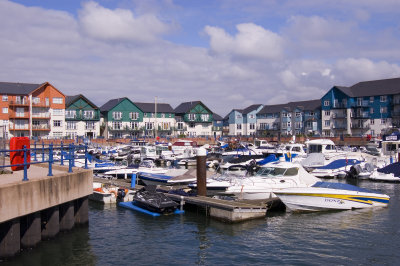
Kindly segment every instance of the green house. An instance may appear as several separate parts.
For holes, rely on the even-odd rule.
[[[177,128],[178,134],[192,137],[199,136],[211,136],[212,134],[213,112],[205,105],[200,101],[194,101],[190,102],[185,102],[181,104],[175,108],[175,116],[177,124]]]
[[[91,138],[95,138],[100,135],[100,109],[83,95],[79,94],[74,96],[66,96],[65,123],[66,121],[66,136],[72,138],[80,136]]]
[[[143,120],[143,111],[137,106],[128,98],[124,97],[110,100],[100,107],[100,110],[104,120],[104,129],[103,136],[110,138],[119,138],[134,137],[138,137],[143,130],[142,124]]]

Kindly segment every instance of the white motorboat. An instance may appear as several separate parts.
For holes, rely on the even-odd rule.
[[[146,185],[164,185],[168,186],[179,185],[186,185],[195,181],[197,178],[194,173],[197,169],[189,169],[191,170],[183,169],[174,169],[170,168],[172,169],[167,169],[167,171],[163,173],[140,172],[137,175],[140,180]]]
[[[382,168],[374,170],[373,172],[369,177],[370,180],[378,181],[395,182],[400,182],[400,162],[396,162],[398,163],[393,163],[386,166]]]
[[[312,211],[335,210],[345,210],[361,208],[381,207],[385,207],[388,205],[390,197],[387,195],[374,191],[347,184],[326,182],[318,182],[310,187],[298,187],[275,190],[273,192],[277,195],[290,211]]]
[[[324,177],[329,178],[340,177],[342,178],[346,176],[347,171],[350,171],[351,166],[362,163],[358,159],[354,159],[342,158],[344,159],[339,159],[331,161],[329,164],[319,167],[315,169],[311,172],[311,174],[317,177]]]
[[[94,182],[93,185],[93,192],[90,196],[89,194],[89,199],[95,201],[106,204],[112,203],[116,203],[118,199],[118,195],[119,196],[121,201],[132,201],[135,193],[133,190],[123,189],[120,188],[116,186],[105,184],[98,182]]]
[[[281,188],[310,186],[320,180],[310,174],[298,163],[277,161],[277,162],[268,163],[259,169],[255,176],[236,178],[228,188],[222,194],[235,196],[237,198],[242,199],[255,200],[272,198],[277,196],[273,192],[273,190]]]

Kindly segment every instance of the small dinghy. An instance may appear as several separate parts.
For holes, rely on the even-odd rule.
[[[377,169],[373,172],[369,178],[371,180],[377,181],[392,182],[400,182],[400,162],[396,162],[398,163],[393,163],[382,168],[378,169]]]
[[[176,202],[167,197],[164,193],[156,191],[156,185],[150,185],[144,187],[136,192],[134,196],[134,201],[131,203],[144,209],[154,212],[164,214],[174,213],[178,205]]]

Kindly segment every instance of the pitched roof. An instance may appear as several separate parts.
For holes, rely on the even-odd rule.
[[[266,105],[257,113],[259,114],[276,113],[277,113],[281,112],[283,108],[287,107],[287,104],[279,104],[275,105]]]
[[[38,84],[19,83],[1,82],[0,83],[0,94],[17,95],[28,95],[34,91],[35,90],[44,85],[46,83]]]
[[[215,121],[219,121],[225,119],[223,118],[219,115],[215,113],[213,113],[213,120]]]
[[[261,106],[263,105],[261,104],[254,104],[242,110],[242,114],[246,115],[247,114],[257,109]]]
[[[68,107],[72,104],[77,100],[80,98],[82,98],[84,100],[90,105],[94,108],[97,109],[98,107],[84,96],[85,95],[79,94],[78,95],[70,96],[66,96],[66,107]]]
[[[300,101],[294,102],[290,102],[287,104],[290,109],[293,110],[297,108],[298,108],[302,110],[314,110],[321,107],[321,102],[320,98],[315,100]]]
[[[188,112],[197,105],[200,104],[202,104],[210,113],[214,113],[211,110],[200,101],[192,101],[190,102],[186,102],[182,103],[174,109],[174,112],[177,114],[186,113]]]
[[[121,98],[113,99],[112,99],[107,102],[100,107],[100,111],[102,112],[106,112],[110,110],[118,104],[123,101],[127,99],[128,100],[130,100],[126,97]]]
[[[381,95],[400,94],[400,78],[393,78],[391,79],[387,79],[367,81],[357,83],[350,87],[334,86],[343,92],[347,95],[351,97],[357,97],[374,96]]]
[[[144,103],[134,102],[135,105],[144,112],[151,113],[155,113],[155,103]],[[172,108],[170,104],[162,103],[157,103],[157,112],[162,113],[174,113],[174,109]]]

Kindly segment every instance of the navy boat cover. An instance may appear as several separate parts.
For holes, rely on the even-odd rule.
[[[319,169],[336,169],[344,167],[347,165],[350,166],[361,163],[359,160],[353,159],[339,159],[334,161],[324,166],[316,168]]]
[[[400,162],[395,162],[397,163],[390,164],[384,167],[377,170],[379,172],[387,174],[393,173],[395,177],[400,177]]]
[[[382,194],[379,192],[363,188],[358,187],[353,185],[341,183],[325,182],[316,182],[312,187],[324,188],[335,189],[340,189],[345,190],[362,192],[371,193],[377,193]]]

